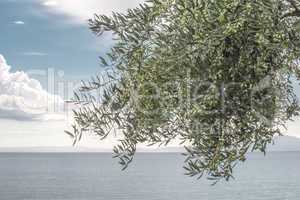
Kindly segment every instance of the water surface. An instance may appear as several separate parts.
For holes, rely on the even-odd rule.
[[[250,155],[248,162],[240,165],[235,174],[236,179],[228,183],[222,182],[212,187],[210,181],[204,180],[199,181],[185,176],[182,167],[183,157],[179,154],[174,153],[156,154],[137,154],[133,164],[125,171],[121,171],[116,159],[112,159],[110,154],[90,153],[78,154],[74,153],[52,154],[39,154],[33,153],[29,154],[7,153],[0,154],[0,200],[119,200],[123,199],[130,200],[233,200],[299,200],[300,194],[300,152],[272,152],[265,157],[261,154],[255,153]]]

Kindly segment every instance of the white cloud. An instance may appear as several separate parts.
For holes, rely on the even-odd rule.
[[[48,54],[41,52],[36,52],[32,51],[34,52],[24,52],[23,55],[28,56],[44,56],[48,55]]]
[[[48,8],[50,12],[60,13],[72,17],[73,20],[78,23],[86,23],[86,20],[92,18],[95,13],[100,14],[111,14],[112,11],[119,12],[125,12],[128,8],[132,8],[136,7],[140,3],[145,2],[142,0],[83,0],[52,0],[50,1],[42,1],[42,5]]]
[[[14,24],[19,25],[24,25],[26,23],[22,21],[14,21]]]
[[[299,117],[295,117],[294,121],[289,121],[286,126],[287,126],[287,130],[283,130],[284,135],[293,136],[299,138],[300,138],[300,119]]]
[[[44,4],[42,5],[50,7],[53,6],[57,6],[58,5],[57,1],[46,1],[42,3]]]
[[[21,120],[47,120],[56,119],[54,120],[62,119],[62,115],[55,114],[54,111],[50,114],[49,110],[55,107],[57,111],[58,108],[63,106],[63,100],[58,96],[50,94],[42,88],[40,82],[36,80],[29,77],[26,73],[22,71],[14,72],[10,72],[11,67],[7,65],[6,61],[0,53],[0,118],[7,118]]]

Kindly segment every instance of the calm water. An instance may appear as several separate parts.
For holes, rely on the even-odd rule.
[[[212,187],[211,182],[204,180],[198,181],[184,176],[182,166],[183,157],[179,154],[137,154],[135,161],[127,171],[121,172],[116,160],[112,159],[110,154],[0,154],[0,200],[103,200],[119,200],[123,199],[132,200],[235,200],[267,200],[300,200],[300,152],[286,152],[284,153],[269,153],[266,158],[260,154],[251,154],[249,161],[241,165],[235,174],[236,180],[226,183],[222,182]]]

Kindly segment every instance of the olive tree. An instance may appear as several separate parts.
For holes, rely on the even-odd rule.
[[[299,30],[300,10],[300,0],[150,0],[134,9],[128,10],[126,14],[114,12],[111,16],[97,15],[89,21],[90,29],[100,37],[105,31],[113,34],[114,45],[108,53],[99,59],[104,70],[88,82],[83,82],[81,88],[75,92],[74,102],[78,104],[78,108],[74,110],[74,121],[73,130],[67,133],[73,137],[76,144],[81,138],[82,134],[93,133],[104,139],[111,134],[116,133],[121,142],[114,149],[114,155],[120,159],[120,163],[125,169],[133,159],[138,144],[155,145],[167,145],[172,141],[178,141],[186,148],[184,166],[187,175],[200,177],[204,175],[211,180],[231,179],[234,166],[241,161],[245,161],[248,152],[257,150],[265,153],[267,145],[273,141],[274,136],[281,135],[287,121],[298,115],[299,107],[293,86],[299,72],[300,34]]]

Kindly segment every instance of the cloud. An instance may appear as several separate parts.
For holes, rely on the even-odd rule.
[[[52,1],[54,0],[50,1],[46,1],[42,3],[44,6],[49,6],[47,7],[56,6],[58,5],[57,1]]]
[[[44,56],[48,55],[48,54],[41,52],[36,52],[32,51],[34,52],[24,52],[23,55],[28,56]]]
[[[80,0],[55,0],[47,1],[43,0],[40,5],[47,7],[50,12],[52,12],[66,15],[70,17],[77,23],[85,23],[88,19],[92,18],[95,13],[100,14],[111,14],[112,11],[119,12],[124,12],[129,8],[133,8],[145,1],[141,0],[84,0],[86,1]]]
[[[26,23],[22,21],[14,21],[13,23],[17,25],[24,25]]]
[[[63,118],[62,115],[53,112],[58,110],[62,107],[64,103],[61,97],[54,95],[50,94],[42,88],[40,82],[36,80],[29,77],[25,72],[21,71],[14,72],[10,72],[11,67],[7,63],[3,56],[0,53],[0,118],[6,118],[20,120],[58,120]]]

